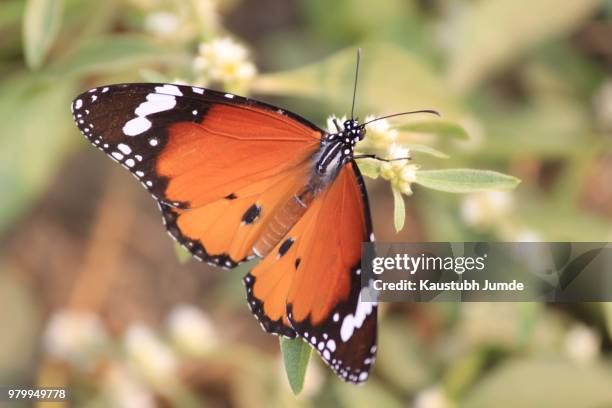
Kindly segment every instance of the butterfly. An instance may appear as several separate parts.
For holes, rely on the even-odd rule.
[[[328,132],[296,114],[269,104],[232,94],[199,87],[173,84],[134,83],[96,87],[76,97],[71,106],[74,120],[82,133],[90,142],[132,173],[157,201],[167,232],[198,260],[229,269],[255,258],[262,259],[243,279],[249,307],[266,332],[291,338],[299,337],[311,345],[341,379],[355,384],[367,380],[375,360],[377,344],[377,303],[361,301],[368,286],[361,283],[361,243],[374,241],[367,192],[355,159],[368,156],[354,154],[355,145],[366,136],[366,124],[350,118],[341,124],[335,121],[336,132]]]

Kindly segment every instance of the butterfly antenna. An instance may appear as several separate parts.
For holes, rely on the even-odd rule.
[[[355,119],[354,118],[354,112],[356,96],[357,87],[359,70],[360,58],[360,52],[361,52],[360,48],[357,49],[356,64],[355,79],[354,84],[354,88],[352,101],[351,116],[351,120]]]
[[[432,114],[440,117],[441,115],[438,111],[432,110],[418,110],[416,111],[411,111],[398,113],[384,116],[376,118],[362,124],[362,126],[364,126],[375,121],[403,115],[416,114],[423,113]]]

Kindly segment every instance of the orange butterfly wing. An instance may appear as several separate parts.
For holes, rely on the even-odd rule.
[[[361,242],[373,240],[367,197],[361,176],[355,164],[350,162],[340,172],[337,178],[325,192],[315,199],[304,216],[290,231],[284,240],[245,277],[249,304],[257,317],[267,331],[278,331],[279,327],[290,328],[316,349],[323,358],[338,375],[345,380],[358,383],[366,380],[375,359],[376,345],[376,304],[362,301],[361,266]]]
[[[225,267],[233,267],[253,255],[252,247],[261,229],[276,207],[307,182],[307,167],[310,157],[317,151],[323,131],[303,118],[273,106],[238,96],[196,87],[168,84],[124,84],[96,88],[79,95],[72,104],[73,115],[81,132],[96,146],[133,173],[158,201],[169,233],[189,250],[196,258]]]

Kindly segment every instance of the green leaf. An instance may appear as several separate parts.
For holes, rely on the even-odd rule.
[[[402,144],[401,146],[409,149],[411,153],[416,152],[427,154],[437,158],[444,159],[448,159],[449,157],[448,155],[436,149],[426,145],[416,144]]]
[[[444,113],[446,117],[460,116],[462,112],[458,102],[448,91],[448,87],[422,59],[402,48],[388,44],[371,43],[362,45],[358,98],[360,112],[396,112],[399,106],[434,108]],[[291,70],[258,75],[252,85],[252,91],[258,93],[310,97],[331,104],[339,109],[346,109],[351,103],[355,64],[355,47],[349,47],[317,62]]]
[[[188,262],[192,257],[191,253],[177,242],[174,242],[174,251],[179,263],[183,264]]]
[[[394,201],[394,224],[396,232],[398,232],[402,230],[404,226],[405,220],[405,206],[404,199],[400,191],[396,188],[392,188],[393,195]]]
[[[0,85],[0,95],[4,95],[0,102],[0,175],[0,196],[2,200],[0,207],[0,232],[17,217],[29,209],[40,193],[46,190],[51,179],[59,169],[60,164],[70,148],[80,141],[70,116],[70,102],[76,91],[76,85],[68,81],[54,82],[41,81],[32,74],[7,78]]]
[[[300,393],[303,387],[307,368],[312,349],[309,345],[299,338],[293,339],[280,338],[280,346],[286,372],[292,390],[295,395]]]
[[[433,134],[445,137],[449,137],[462,140],[466,140],[470,138],[465,130],[459,125],[453,122],[450,122],[439,120],[433,121],[423,121],[412,123],[410,123],[398,126],[399,130],[421,133]]]
[[[27,65],[32,69],[37,69],[41,67],[43,62],[55,40],[59,31],[63,10],[63,0],[28,0],[25,9],[23,27],[23,40],[24,52]]]
[[[7,0],[0,2],[0,29],[6,29],[10,26],[16,26],[19,24],[24,13],[25,4],[20,0]]]
[[[380,165],[373,160],[363,159],[365,160],[359,160],[358,165],[359,169],[363,176],[375,179],[379,176],[380,172]]]
[[[97,37],[83,43],[81,47],[71,53],[51,67],[51,73],[64,76],[71,75],[82,75],[103,72],[116,72],[137,67],[141,68],[147,64],[168,62],[168,60],[180,62],[184,55],[163,47],[140,35],[132,34],[128,35],[113,35]]]
[[[449,81],[453,89],[464,91],[474,88],[477,84],[497,70],[506,66],[526,51],[539,45],[548,39],[566,34],[572,33],[583,20],[594,13],[597,7],[601,4],[601,0],[564,0],[561,8],[558,0],[490,0],[466,3],[459,6],[452,26],[461,28],[452,32],[452,38],[448,38],[452,50],[449,60]]]
[[[431,189],[453,193],[469,193],[494,190],[510,190],[516,187],[521,181],[517,178],[493,171],[472,169],[448,169],[444,170],[417,170],[415,183]]]
[[[144,68],[144,69],[139,70],[140,75],[145,81],[155,83],[163,83],[170,82],[170,81],[166,76],[159,72],[155,70],[149,69]]]

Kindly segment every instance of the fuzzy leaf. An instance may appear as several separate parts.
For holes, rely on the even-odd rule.
[[[552,38],[568,35],[576,30],[578,25],[595,12],[602,2],[598,0],[564,0],[562,8],[558,0],[490,0],[463,4],[457,9],[455,25],[462,28],[452,32],[452,49],[449,60],[448,75],[451,88],[463,91],[469,91],[491,74],[516,60],[520,55]]]
[[[396,112],[399,106],[432,107],[444,113],[445,117],[451,118],[461,116],[462,109],[459,104],[448,91],[448,87],[434,74],[431,66],[411,52],[393,45],[378,43],[367,43],[362,45],[362,58],[360,62],[359,105],[361,112]],[[339,109],[345,109],[351,103],[355,64],[355,47],[349,47],[314,63],[291,70],[258,75],[253,82],[251,90],[256,93],[274,95],[288,95],[315,98]]]
[[[29,0],[26,5],[24,16],[23,29],[23,42],[25,58],[27,65],[32,69],[37,69],[41,67],[59,31],[63,9],[63,0]]]
[[[449,157],[448,155],[436,149],[426,145],[416,144],[402,144],[402,147],[408,148],[412,152],[417,152],[427,154],[437,158],[444,159],[448,159]]]
[[[411,132],[433,134],[441,136],[454,138],[456,139],[465,140],[469,139],[469,136],[465,130],[459,125],[453,122],[449,122],[440,120],[436,120],[432,121],[421,121],[413,123],[410,123],[398,126],[399,130],[407,131]]]
[[[404,199],[401,193],[397,188],[393,188],[394,206],[394,224],[396,232],[398,232],[402,230],[404,226],[405,220],[405,206]]]
[[[112,35],[97,37],[83,43],[80,48],[74,51],[53,65],[51,72],[62,76],[73,75],[82,75],[103,72],[117,72],[123,70],[127,70],[137,67],[142,68],[147,64],[159,63],[170,60],[181,61],[182,54],[156,44],[143,36],[132,34],[126,35]]]
[[[453,193],[469,193],[494,190],[510,190],[516,187],[521,181],[517,178],[493,171],[472,169],[448,169],[444,170],[417,170],[415,183],[431,189]]]
[[[307,368],[312,348],[300,338],[290,339],[280,338],[280,344],[281,352],[283,355],[283,360],[287,376],[292,390],[295,395],[299,394],[303,388]]]

